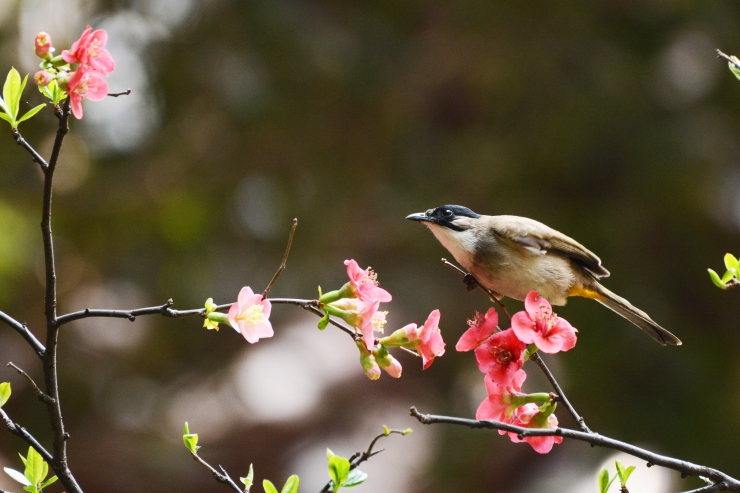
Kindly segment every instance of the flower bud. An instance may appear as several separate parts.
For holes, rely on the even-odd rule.
[[[412,323],[407,325],[404,327],[395,331],[390,335],[384,338],[380,339],[379,343],[387,347],[406,347],[415,351],[417,343],[415,343],[419,338],[419,331],[417,325]]]
[[[402,367],[400,363],[388,352],[386,348],[380,345],[372,352],[377,364],[391,376],[394,378],[401,378]]]
[[[50,35],[44,32],[39,32],[36,36],[34,41],[35,51],[37,55],[41,58],[46,59],[50,57],[50,51],[52,51],[52,41]]]
[[[360,352],[360,362],[367,377],[372,380],[376,380],[380,377],[381,371],[373,354],[368,351],[362,341],[355,341]]]
[[[42,87],[47,86],[53,79],[53,75],[43,70],[34,73],[34,81],[38,86]]]

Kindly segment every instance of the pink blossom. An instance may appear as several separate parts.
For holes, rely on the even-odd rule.
[[[392,297],[387,291],[379,287],[377,279],[377,274],[369,267],[366,269],[361,269],[355,260],[344,260],[344,263],[347,267],[347,272],[354,294],[364,301],[369,302],[379,301],[380,302],[390,302]]]
[[[496,329],[498,325],[498,314],[494,308],[489,308],[485,316],[476,311],[472,319],[468,320],[469,329],[462,335],[456,346],[456,350],[460,352],[470,351],[485,341]]]
[[[43,70],[34,73],[34,81],[37,85],[41,87],[46,86],[53,80],[53,75]]]
[[[271,309],[271,304],[269,300],[263,299],[261,294],[254,294],[250,287],[243,287],[239,293],[237,302],[232,305],[228,313],[228,319],[231,326],[243,335],[246,340],[251,343],[255,343],[261,338],[273,337],[274,333],[273,329],[269,320]]]
[[[68,63],[73,64],[77,63],[84,67],[87,67],[105,76],[109,75],[114,69],[115,63],[111,55],[105,48],[108,36],[106,30],[97,30],[93,32],[89,24],[78,40],[74,42],[69,50],[63,50],[62,55],[63,59]]]
[[[435,357],[443,355],[445,350],[445,345],[438,326],[440,318],[440,311],[436,309],[432,311],[421,329],[417,329],[416,333],[418,339],[413,340],[414,347],[422,358],[423,364],[423,369],[427,369],[432,363]],[[408,330],[416,324],[411,324],[403,329],[408,333],[413,334],[414,330]]]
[[[365,344],[368,350],[372,351],[375,342],[374,333],[375,330],[382,330],[387,312],[378,311],[380,301],[370,302],[366,302],[357,298],[345,298],[325,306],[331,314],[340,317],[357,329],[362,333]],[[334,311],[331,309],[337,309],[340,311]]]
[[[512,328],[518,338],[526,344],[534,343],[542,352],[553,354],[562,351],[566,351],[574,347],[576,343],[576,330],[565,320],[554,314],[550,303],[533,290],[527,296],[525,300],[526,311],[517,312],[512,318]]]
[[[548,429],[554,429],[558,427],[558,421],[555,415],[542,413],[540,409],[536,404],[530,403],[520,408],[517,419],[511,424],[525,428]],[[541,454],[545,454],[550,452],[554,444],[561,444],[564,438],[557,436],[530,436],[523,439],[519,439],[517,433],[509,432],[508,434],[512,442],[518,443],[523,441],[529,443],[535,451]]]
[[[401,378],[402,367],[399,361],[394,358],[383,346],[380,346],[372,352],[376,361],[382,370],[386,371],[391,376],[394,378]]]
[[[38,56],[42,58],[46,58],[50,51],[52,46],[52,42],[51,38],[49,34],[45,32],[39,32],[36,36],[34,42],[35,51]]]
[[[507,386],[512,382],[518,370],[520,370],[524,364],[523,353],[527,345],[518,338],[511,328],[491,335],[485,343],[479,346],[474,350],[480,371],[490,374],[493,381],[498,384],[503,386]]]
[[[514,377],[508,386],[502,386],[495,383],[490,374],[487,374],[484,380],[488,396],[479,406],[476,413],[476,419],[481,420],[489,420],[502,421],[511,419],[518,406],[517,399],[512,399],[516,393],[521,392],[521,387],[526,377],[525,371],[520,369],[516,372]]]
[[[69,95],[72,111],[74,115],[77,119],[81,119],[83,116],[82,99],[86,98],[92,101],[99,101],[106,97],[108,93],[108,86],[105,80],[94,71],[80,67],[77,71],[73,73],[67,85],[67,91]]]

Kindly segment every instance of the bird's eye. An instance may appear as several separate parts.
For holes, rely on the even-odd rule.
[[[453,216],[453,212],[451,210],[447,209],[445,209],[442,214],[444,218],[449,218]]]

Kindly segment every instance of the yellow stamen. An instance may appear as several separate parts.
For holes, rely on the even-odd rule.
[[[236,320],[244,322],[249,325],[255,325],[263,322],[264,318],[263,313],[263,306],[260,304],[255,304],[236,316]]]

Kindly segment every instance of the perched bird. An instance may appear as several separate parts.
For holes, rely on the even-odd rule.
[[[498,216],[480,215],[465,207],[454,205],[447,205],[407,216],[407,219],[422,222],[465,269],[472,274],[479,283],[499,295],[523,301],[529,292],[536,291],[554,305],[565,305],[568,297],[579,296],[597,300],[634,324],[661,344],[682,345],[678,338],[655,322],[644,312],[602,286],[597,280],[610,275],[596,255],[571,238],[537,221],[522,217],[504,215]]]

